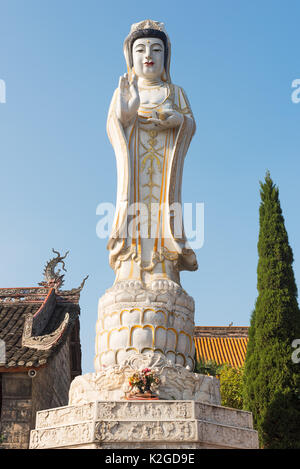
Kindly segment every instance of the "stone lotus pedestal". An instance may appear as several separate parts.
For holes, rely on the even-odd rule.
[[[193,371],[195,349],[193,340],[194,328],[194,301],[178,283],[168,279],[153,280],[147,285],[137,280],[128,280],[116,282],[100,299],[98,306],[98,318],[96,326],[96,345],[95,368],[96,372],[121,363],[133,354],[142,354],[150,352],[155,352],[176,364],[188,367]]]

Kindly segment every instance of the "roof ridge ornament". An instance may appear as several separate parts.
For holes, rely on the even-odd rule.
[[[86,281],[89,276],[87,275],[83,280],[78,288],[74,288],[69,291],[61,291],[60,289],[64,282],[64,274],[61,274],[61,269],[57,269],[57,267],[60,263],[62,266],[62,270],[66,272],[65,264],[64,260],[70,252],[68,250],[63,256],[57,251],[52,248],[53,253],[57,256],[49,260],[45,266],[44,271],[44,280],[37,285],[48,288],[52,288],[61,295],[71,294],[76,295],[80,294],[84,286]]]
[[[87,275],[83,280],[80,285],[76,290],[79,292],[81,292],[84,286],[86,281],[89,277],[89,275]]]
[[[55,270],[57,268],[58,264],[62,264],[62,269],[66,272],[64,260],[70,252],[68,250],[63,256],[57,251],[52,248],[53,253],[57,256],[49,260],[45,266],[44,271],[44,281],[39,283],[40,286],[49,287],[53,287],[56,291],[60,289],[64,282],[64,274],[61,274],[61,269]]]

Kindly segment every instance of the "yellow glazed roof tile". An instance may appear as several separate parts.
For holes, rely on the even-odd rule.
[[[242,366],[245,360],[248,338],[246,337],[200,337],[194,336],[197,361],[201,359],[205,361],[212,360],[219,364],[223,364],[227,363],[236,368]]]

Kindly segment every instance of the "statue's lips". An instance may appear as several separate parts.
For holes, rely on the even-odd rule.
[[[154,62],[145,62],[144,65],[148,67],[149,66],[153,66],[154,64]]]

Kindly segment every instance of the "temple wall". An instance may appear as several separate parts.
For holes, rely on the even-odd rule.
[[[4,448],[13,449],[17,448],[24,449],[28,447],[29,433],[31,428],[32,402],[31,398],[32,388],[32,379],[28,377],[27,373],[10,373],[2,373],[2,407],[1,411],[0,440],[0,448]]]
[[[26,449],[29,445],[30,430],[35,427],[36,412],[40,410],[63,406],[68,404],[68,394],[71,381],[70,360],[70,348],[68,339],[58,352],[45,367],[37,370],[35,378],[29,377],[27,372],[10,372],[2,373],[2,405],[0,417],[0,448],[15,449]]]
[[[38,371],[37,376],[33,379],[32,390],[32,410],[33,410],[31,427],[34,429],[36,412],[40,410],[68,405],[68,394],[71,381],[70,362],[70,357],[69,338],[59,352],[53,356],[47,367],[43,368]]]

